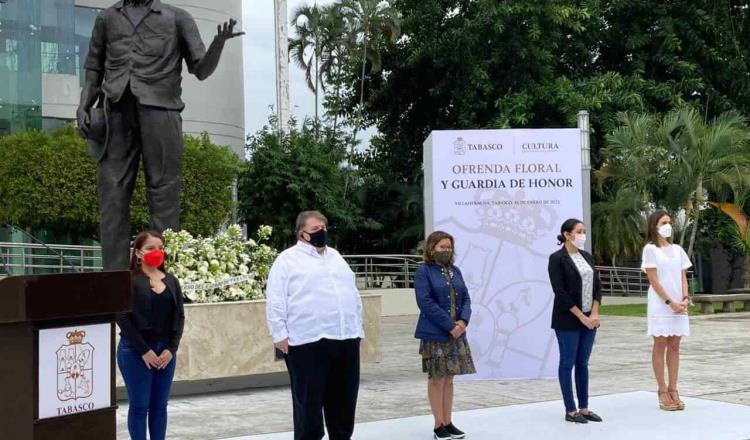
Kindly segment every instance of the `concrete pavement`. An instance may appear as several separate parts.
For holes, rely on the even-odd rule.
[[[680,387],[681,393],[686,396],[750,405],[750,312],[691,317],[691,336],[683,342]],[[176,398],[170,402],[169,440],[210,440],[287,431],[292,430],[291,399],[288,387],[256,389],[237,392]],[[426,395],[426,378],[421,371],[417,340],[413,339],[415,316],[383,317],[383,363],[363,365],[357,421],[362,422],[425,415],[430,413]],[[593,396],[639,391],[654,391],[656,387],[650,364],[651,342],[645,334],[645,318],[604,317],[590,364],[590,391]],[[460,382],[455,385],[455,411],[495,407],[560,399],[557,380],[521,381]],[[118,414],[119,439],[127,439],[126,419],[127,405],[123,404]]]

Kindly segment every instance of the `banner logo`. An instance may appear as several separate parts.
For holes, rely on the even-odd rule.
[[[481,144],[471,143],[467,143],[463,137],[459,137],[453,142],[454,152],[455,155],[465,155],[467,151],[501,151],[505,149],[502,143],[485,143]]]
[[[523,153],[540,153],[559,152],[560,148],[557,143],[551,142],[541,142],[537,143],[524,143],[520,146]]]
[[[466,144],[465,140],[461,137],[458,137],[454,142],[453,144],[454,148],[454,154],[459,155],[465,155],[466,151]]]

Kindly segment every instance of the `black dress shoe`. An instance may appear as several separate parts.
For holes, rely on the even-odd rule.
[[[602,418],[590,410],[588,413],[580,413],[583,417],[589,421],[596,422],[603,422]]]
[[[579,413],[574,413],[576,414],[572,415],[566,413],[565,418],[566,421],[571,422],[584,424],[588,423],[588,421],[584,416]]]
[[[447,425],[445,425],[446,430],[450,433],[451,437],[451,439],[463,439],[466,437],[465,433],[460,430],[459,430],[452,422]]]

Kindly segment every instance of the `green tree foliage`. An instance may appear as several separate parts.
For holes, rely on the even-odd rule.
[[[746,114],[750,112],[750,79],[747,74],[750,67],[750,51],[746,43],[750,37],[750,10],[747,2],[728,0],[678,0],[663,2],[643,0],[608,0],[600,3],[595,32],[600,55],[595,64],[601,68],[641,81],[644,100],[655,106],[658,111],[668,111],[675,103],[684,102],[694,103],[708,119],[729,110],[739,110]]]
[[[750,9],[737,2],[698,0],[655,2],[644,0],[531,0],[499,1],[439,0],[435,1],[399,0],[392,2],[402,16],[401,27],[404,38],[384,54],[382,72],[370,72],[363,123],[377,125],[381,141],[372,143],[373,157],[411,182],[421,177],[421,146],[428,133],[434,129],[574,126],[576,113],[581,109],[592,112],[594,165],[598,165],[605,134],[618,127],[617,114],[622,111],[662,112],[687,103],[701,109],[701,113],[710,118],[730,109],[750,112],[750,51],[745,43],[750,35]],[[356,115],[358,93],[350,91],[350,113]]]
[[[46,229],[56,233],[94,237],[98,222],[98,205],[96,191],[96,166],[87,154],[85,144],[73,127],[68,126],[51,135],[37,131],[31,131],[0,137],[0,218],[21,227],[36,229]]]
[[[207,134],[203,133],[200,137],[184,136],[183,174],[181,204],[181,218],[182,228],[194,235],[208,236],[216,233],[218,229],[230,221],[235,207],[232,197],[232,186],[244,168],[244,163],[228,147],[220,146],[212,143]]]
[[[597,239],[593,240],[594,250],[594,255],[600,260],[617,267],[618,257],[637,255],[644,246],[645,227],[644,202],[641,194],[628,189],[621,189],[605,199],[599,201],[592,206],[592,229],[595,237],[606,237],[606,239]]]
[[[361,229],[377,227],[374,223],[363,218],[354,197],[345,197],[345,183],[351,170],[341,166],[346,157],[346,142],[341,135],[335,137],[325,129],[326,133],[318,139],[315,134],[315,124],[307,120],[301,127],[291,124],[289,133],[280,138],[276,127],[266,126],[254,135],[248,137],[247,151],[249,158],[246,170],[241,175],[239,193],[239,208],[241,216],[252,231],[261,225],[273,226],[274,231],[272,239],[277,248],[284,248],[295,242],[295,219],[300,212],[306,210],[318,210],[326,215],[331,226],[330,231],[334,239]]]
[[[679,241],[686,247],[690,256],[693,252],[700,223],[701,211],[706,209],[708,201],[738,200],[745,192],[744,177],[750,172],[750,135],[745,118],[733,111],[723,113],[707,122],[692,108],[680,108],[662,115],[622,115],[623,126],[607,137],[608,143],[603,152],[604,164],[597,173],[600,188],[605,187],[604,194],[618,194],[614,201],[598,203],[598,209],[613,217],[622,216],[625,208],[638,206],[632,195],[639,196],[642,211],[649,207],[664,207],[675,213],[682,209],[688,215],[689,226],[682,225]],[[624,251],[632,238],[632,231],[622,227],[623,234],[610,234],[608,229],[623,220],[614,220],[612,225],[601,223],[597,232],[619,242]],[[620,196],[620,191],[627,191],[628,197]]]
[[[305,70],[306,81],[309,90],[313,92],[315,97],[315,121],[319,120],[318,112],[320,91],[325,87],[322,80],[321,61],[323,49],[326,44],[324,37],[324,31],[326,11],[317,5],[309,6],[303,5],[295,10],[291,22],[297,37],[289,39],[289,49],[291,57],[299,67]]]
[[[97,167],[88,155],[83,141],[72,126],[65,126],[51,134],[33,131],[0,137],[0,218],[22,227],[38,230],[43,229],[59,235],[69,234],[84,238],[97,238],[99,215],[96,191]],[[231,186],[241,168],[241,162],[229,149],[212,144],[205,134],[199,138],[185,136],[181,226],[192,233],[206,235],[213,233],[227,220],[232,210]],[[148,213],[146,203],[144,177],[140,172],[131,207],[131,233],[135,233],[148,227]]]
[[[739,204],[727,203],[711,203],[711,205],[717,208],[719,212],[723,213],[718,229],[717,238],[725,243],[725,247],[731,250],[736,255],[744,258],[743,271],[743,287],[750,290],[750,216]]]
[[[410,202],[422,179],[422,143],[432,130],[522,127],[573,127],[578,110],[589,110],[592,124],[592,159],[595,169],[605,163],[602,151],[608,134],[622,126],[618,114],[664,114],[676,108],[694,108],[694,116],[706,122],[732,109],[750,115],[750,48],[750,9],[746,3],[727,0],[675,0],[661,3],[648,0],[393,0],[389,1],[341,0],[328,13],[344,15],[344,31],[358,38],[347,40],[348,55],[325,81],[336,86],[336,93],[325,97],[324,107],[336,117],[343,117],[355,131],[373,125],[379,132],[364,153],[347,161],[357,165],[357,174],[366,185],[357,189],[365,214],[384,226],[367,241],[391,251],[400,250],[421,234],[408,234],[422,223],[421,207]],[[620,185],[605,185],[594,195],[600,210],[614,213],[632,211],[634,197],[676,210],[687,208],[694,226],[685,238],[692,244],[700,227],[699,212],[689,205],[699,203],[698,173],[691,176],[669,173],[660,164],[675,154],[674,145],[649,140],[640,147],[653,163],[636,163],[623,158],[617,165],[643,180],[627,187],[626,205],[616,207]],[[379,10],[383,25],[364,27],[366,12]],[[686,155],[681,161],[683,168],[692,168]],[[622,249],[630,248],[634,240],[629,240]],[[599,168],[605,174],[614,169]]]

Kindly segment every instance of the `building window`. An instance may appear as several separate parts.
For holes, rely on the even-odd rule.
[[[67,75],[76,75],[82,85],[84,80],[83,67],[87,55],[90,38],[96,17],[103,9],[75,6],[74,0],[13,0],[0,6],[0,135],[31,129],[41,129],[50,126],[50,121],[42,121],[42,74]]]
[[[98,8],[94,8],[79,6],[75,6],[75,43],[76,65],[76,72],[79,78],[79,84],[82,86],[85,80],[84,65],[88,54],[90,39],[96,18],[103,10]]]
[[[0,57],[0,115],[0,135],[31,129],[42,129],[41,106],[41,54],[42,0],[16,0],[5,4],[0,10],[0,49],[3,53]]]

